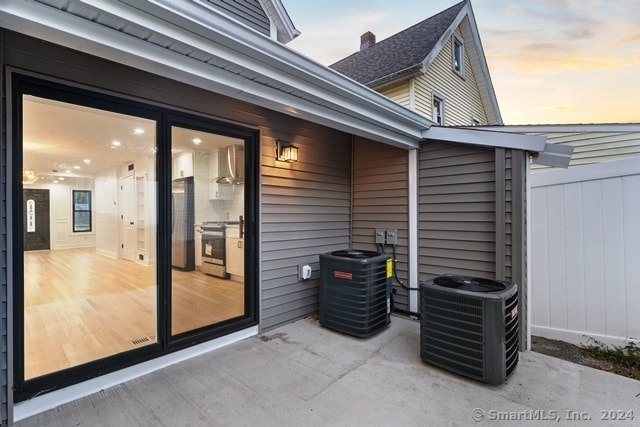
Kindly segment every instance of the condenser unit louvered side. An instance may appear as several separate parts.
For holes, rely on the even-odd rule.
[[[518,301],[517,291],[505,300],[505,308],[504,312],[505,326],[505,343],[506,365],[506,376],[508,377],[514,370],[518,362],[519,328]]]
[[[421,324],[421,358],[425,361],[451,371],[474,379],[491,383],[502,383],[514,369],[518,360],[518,337],[517,286],[505,282],[505,289],[500,292],[476,292],[437,286],[431,281],[422,284],[420,302]]]
[[[327,328],[358,337],[368,337],[379,332],[390,324],[390,304],[389,299],[391,288],[391,280],[390,255],[367,251],[347,250],[320,255],[321,284],[319,291],[319,310],[320,324]]]
[[[484,370],[483,355],[483,344],[484,330],[482,301],[452,294],[433,292],[427,292],[421,306],[421,339],[423,343],[421,350],[422,359],[462,374],[476,378],[481,378]]]

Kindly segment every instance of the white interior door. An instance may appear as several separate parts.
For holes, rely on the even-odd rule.
[[[120,244],[121,250],[121,257],[128,260],[135,261],[135,245],[136,241],[135,220],[135,184],[133,175],[129,175],[121,178],[120,187],[121,225],[120,224],[121,236],[121,240]]]

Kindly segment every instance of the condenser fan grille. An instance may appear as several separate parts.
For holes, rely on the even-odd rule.
[[[433,282],[437,285],[449,288],[453,288],[475,292],[494,292],[506,290],[506,285],[495,280],[457,275],[443,275],[434,279]]]

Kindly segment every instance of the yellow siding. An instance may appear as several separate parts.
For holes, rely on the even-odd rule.
[[[464,67],[465,71],[464,79],[454,71],[452,65],[452,43],[451,38],[432,63],[425,74],[414,79],[415,95],[415,110],[432,118],[432,98],[434,94],[444,98],[445,102],[445,126],[470,126],[473,118],[479,120],[481,125],[489,124],[485,108],[484,108],[474,72],[467,51],[467,41],[465,41]],[[459,31],[456,32],[462,38]]]
[[[407,80],[391,87],[384,88],[380,93],[398,103],[408,108],[412,108],[410,98],[410,82],[411,81]]]

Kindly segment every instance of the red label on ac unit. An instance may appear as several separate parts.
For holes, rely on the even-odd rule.
[[[334,277],[337,278],[348,280],[352,280],[352,273],[339,271],[334,271]]]

